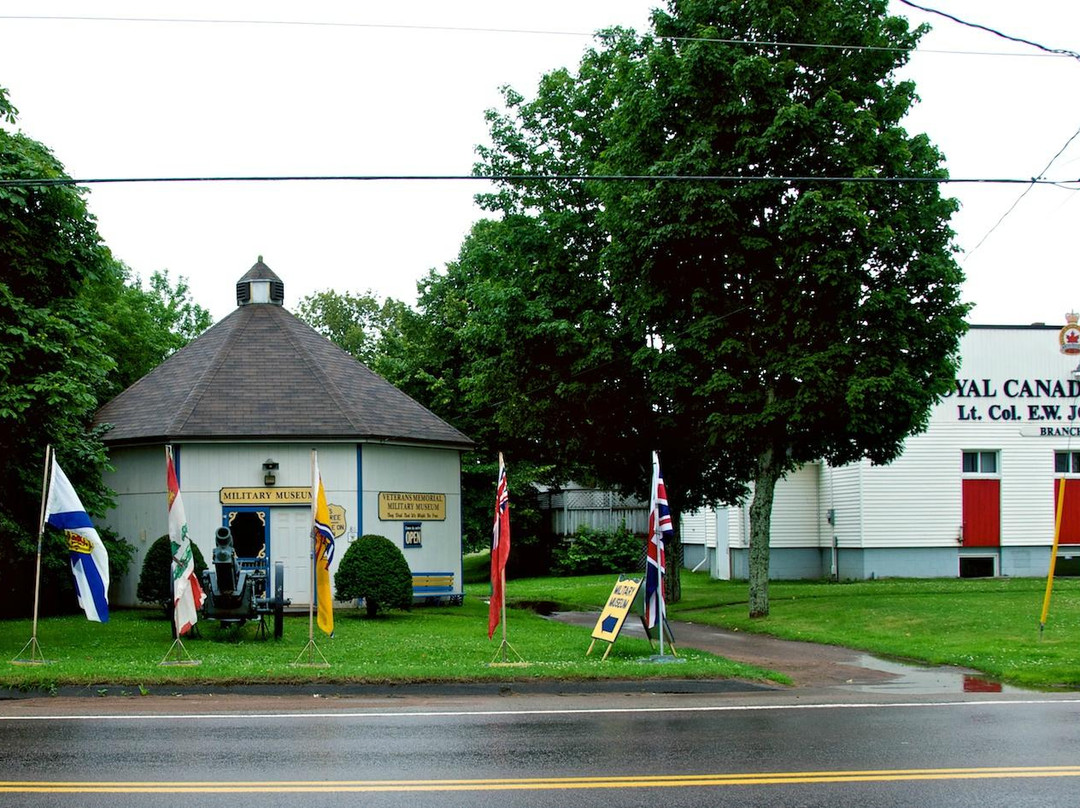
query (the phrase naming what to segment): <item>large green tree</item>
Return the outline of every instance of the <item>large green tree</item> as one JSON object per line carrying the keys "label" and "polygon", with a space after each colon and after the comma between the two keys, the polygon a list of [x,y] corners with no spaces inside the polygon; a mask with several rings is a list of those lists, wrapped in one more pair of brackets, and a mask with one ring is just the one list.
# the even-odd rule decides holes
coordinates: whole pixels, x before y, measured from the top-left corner
{"label": "large green tree", "polygon": [[[0,187],[0,485],[6,494],[0,501],[0,598],[8,609],[26,609],[30,604],[24,582],[33,580],[33,570],[24,566],[36,542],[45,446],[52,443],[89,511],[101,513],[108,499],[99,474],[106,461],[100,436],[86,429],[98,403],[96,391],[105,386],[116,364],[103,349],[101,326],[80,297],[85,282],[107,275],[111,258],[99,239],[80,190],[66,185]],[[0,125],[0,179],[63,179],[63,168],[45,146]],[[10,126],[16,123],[16,111],[0,88],[0,120]],[[46,565],[63,569],[62,552],[46,553]]]}
{"label": "large green tree", "polygon": [[[173,288],[166,274],[154,275],[150,290],[143,290],[102,243],[82,190],[67,183],[63,167],[46,147],[15,130],[16,111],[0,87],[0,212],[0,491],[0,606],[5,614],[24,612],[32,606],[33,562],[37,538],[45,448],[50,443],[90,514],[100,516],[110,504],[110,494],[101,481],[107,458],[101,433],[89,427],[95,410],[126,384],[151,369],[187,338],[173,332],[203,327],[209,321],[203,310],[191,303],[182,280]],[[74,605],[63,540],[50,532],[43,556],[43,608]],[[111,560],[121,569],[128,558],[122,543],[105,534]]]}
{"label": "large green tree", "polygon": [[[545,453],[564,451],[595,470],[597,479],[630,488],[650,448],[661,448],[669,493],[680,508],[751,498],[750,614],[768,614],[769,532],[775,483],[809,461],[885,463],[899,455],[906,436],[925,427],[930,408],[952,381],[965,313],[948,222],[957,205],[940,194],[944,159],[925,135],[909,135],[900,123],[916,98],[914,85],[894,77],[923,32],[886,13],[886,0],[670,0],[645,38],[621,29],[605,33],[574,74],[562,69],[544,77],[534,101],[508,90],[506,112],[491,115],[491,145],[482,149],[478,173],[506,176],[480,203],[500,215],[504,234],[515,216],[532,222],[517,232],[550,236],[551,260],[510,264],[516,287],[536,290],[514,322],[491,312],[480,285],[463,297],[476,303],[478,328],[495,319],[508,326],[503,341],[470,364],[467,378],[500,419],[516,432],[546,429]],[[595,354],[572,372],[573,397],[565,394],[566,370],[543,364],[547,347],[530,332],[542,322],[544,295],[561,283],[575,299],[566,334],[572,342],[601,320],[610,358]],[[541,178],[552,174],[645,178],[583,182]],[[516,397],[507,391],[514,368],[530,379]],[[583,448],[582,437],[592,434],[599,440]],[[527,253],[515,234],[516,253]]]}
{"label": "large green tree", "polygon": [[106,354],[114,360],[117,369],[110,374],[107,384],[97,391],[102,403],[127,388],[212,325],[212,318],[208,311],[192,299],[187,279],[179,276],[174,283],[167,270],[153,272],[145,286],[141,278],[121,263],[113,261],[106,266],[103,273],[87,280],[81,296],[93,314],[104,326],[100,334]]}
{"label": "large green tree", "polygon": [[373,369],[381,352],[380,344],[397,326],[404,304],[392,298],[381,300],[370,290],[361,294],[324,290],[305,297],[299,303],[297,316],[355,358]]}

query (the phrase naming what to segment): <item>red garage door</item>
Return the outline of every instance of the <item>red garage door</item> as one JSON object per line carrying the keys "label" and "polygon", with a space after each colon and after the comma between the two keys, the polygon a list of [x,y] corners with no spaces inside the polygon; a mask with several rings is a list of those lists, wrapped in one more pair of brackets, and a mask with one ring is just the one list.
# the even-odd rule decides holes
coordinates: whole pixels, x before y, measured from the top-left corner
{"label": "red garage door", "polygon": [[[1070,544],[1080,544],[1080,479],[1074,478],[1066,478],[1064,507],[1062,513],[1062,519],[1059,543]],[[1054,481],[1054,513],[1056,518],[1059,497],[1060,479]]]}
{"label": "red garage door", "polygon": [[965,547],[996,547],[1000,545],[1000,479],[964,479],[962,483],[962,493],[963,543]]}

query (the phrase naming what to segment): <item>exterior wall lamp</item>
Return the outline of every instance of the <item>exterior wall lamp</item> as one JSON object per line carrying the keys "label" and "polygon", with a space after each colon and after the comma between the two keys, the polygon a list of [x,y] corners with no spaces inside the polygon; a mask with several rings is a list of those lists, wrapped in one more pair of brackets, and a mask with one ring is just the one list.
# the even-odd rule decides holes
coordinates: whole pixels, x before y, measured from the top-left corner
{"label": "exterior wall lamp", "polygon": [[276,483],[276,472],[280,465],[269,458],[262,466],[264,473],[264,485],[269,486],[274,486]]}

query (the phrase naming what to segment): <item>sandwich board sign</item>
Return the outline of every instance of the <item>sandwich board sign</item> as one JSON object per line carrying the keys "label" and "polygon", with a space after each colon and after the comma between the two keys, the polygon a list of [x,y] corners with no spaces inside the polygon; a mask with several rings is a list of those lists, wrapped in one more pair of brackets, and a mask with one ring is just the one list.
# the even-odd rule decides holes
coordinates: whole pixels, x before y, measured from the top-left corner
{"label": "sandwich board sign", "polygon": [[637,579],[626,577],[620,575],[598,620],[591,635],[593,639],[585,655],[591,653],[597,639],[609,643],[601,660],[606,658],[619,634],[633,604],[641,584],[641,579]]}

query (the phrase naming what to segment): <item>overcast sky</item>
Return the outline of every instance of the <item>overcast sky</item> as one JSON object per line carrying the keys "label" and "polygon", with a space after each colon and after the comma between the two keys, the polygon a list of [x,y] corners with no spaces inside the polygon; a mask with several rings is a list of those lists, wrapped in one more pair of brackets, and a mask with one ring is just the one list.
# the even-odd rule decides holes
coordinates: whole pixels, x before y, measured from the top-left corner
{"label": "overcast sky", "polygon": [[[49,146],[75,178],[274,175],[469,174],[477,145],[487,139],[483,111],[499,104],[498,88],[506,83],[530,97],[542,72],[576,66],[593,30],[616,23],[644,30],[652,3],[635,0],[551,0],[529,4],[490,0],[363,2],[262,2],[0,0],[0,80],[20,113],[20,129]],[[455,258],[463,237],[480,213],[471,200],[481,185],[463,182],[152,184],[94,185],[88,199],[102,236],[117,257],[144,277],[161,268],[189,279],[195,299],[219,319],[235,308],[235,282],[260,256],[285,282],[287,307],[317,290],[366,291],[414,302],[416,280]],[[934,26],[904,73],[916,80],[922,101],[907,123],[909,131],[925,131],[944,153],[953,178],[1029,178],[1037,176],[1080,128],[1080,59],[1055,56],[892,2],[891,11]],[[1076,245],[1080,219],[1076,188],[1035,187],[1008,213],[1027,185],[948,185],[963,207],[953,221],[975,324],[1062,323],[1066,311],[1080,306]],[[1073,0],[923,0],[924,4],[1046,46],[1080,51],[1080,4]],[[1051,179],[1080,178],[1080,136],[1045,173]]]}

